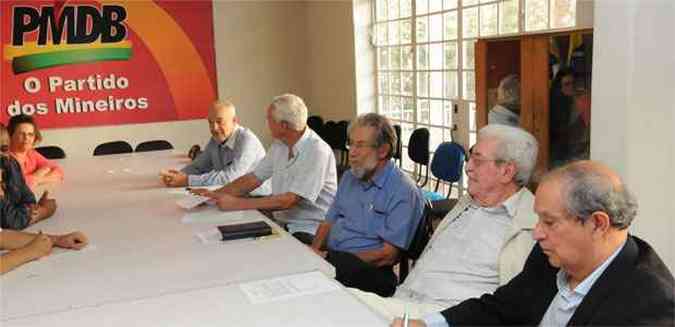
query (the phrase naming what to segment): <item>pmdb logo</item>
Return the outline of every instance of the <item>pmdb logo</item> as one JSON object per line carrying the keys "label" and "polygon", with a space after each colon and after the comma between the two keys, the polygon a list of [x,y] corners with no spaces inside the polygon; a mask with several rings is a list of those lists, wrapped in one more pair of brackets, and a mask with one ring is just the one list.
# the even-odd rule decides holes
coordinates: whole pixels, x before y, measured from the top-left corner
{"label": "pmdb logo", "polygon": [[[93,6],[82,5],[78,6],[64,6],[59,16],[56,16],[54,7],[46,6],[39,8],[17,6],[13,8],[12,45],[6,45],[6,59],[11,60],[14,73],[17,74],[50,67],[87,62],[115,60],[128,60],[132,55],[131,42],[126,40],[127,30],[123,23],[127,16],[124,7],[112,5],[104,5],[100,10]],[[34,40],[37,33],[37,41],[26,41],[27,36]]]}

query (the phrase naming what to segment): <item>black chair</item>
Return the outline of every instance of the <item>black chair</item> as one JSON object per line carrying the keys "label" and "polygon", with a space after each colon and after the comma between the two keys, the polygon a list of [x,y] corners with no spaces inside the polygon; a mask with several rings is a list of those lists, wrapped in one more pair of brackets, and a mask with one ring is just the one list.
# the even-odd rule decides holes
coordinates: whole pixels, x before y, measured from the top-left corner
{"label": "black chair", "polygon": [[[461,178],[466,155],[464,149],[460,144],[453,142],[442,142],[436,150],[431,165],[431,172],[437,179],[435,189],[433,193],[435,198],[442,198],[437,200],[432,200],[432,209],[431,216],[440,218],[444,217],[454,206],[459,199],[450,199],[453,184],[458,183]],[[446,195],[439,195],[438,190],[441,180],[450,184]]]}
{"label": "black chair", "polygon": [[395,131],[397,138],[397,143],[392,156],[392,157],[396,163],[397,159],[399,167],[402,167],[402,151],[401,130],[401,126],[399,125],[394,125],[393,127]]}
{"label": "black chair", "polygon": [[48,159],[62,159],[66,158],[66,154],[65,154],[64,150],[57,146],[42,146],[40,147],[36,147],[35,150],[43,156]]}
{"label": "black chair", "polygon": [[324,125],[324,121],[322,117],[317,115],[314,115],[307,118],[307,126],[311,128],[313,130],[318,134],[320,135]]}
{"label": "black chair", "polygon": [[399,284],[403,283],[408,274],[413,263],[420,257],[431,237],[433,232],[433,228],[431,220],[432,203],[425,199],[425,206],[422,218],[419,223],[409,247],[406,251],[401,251],[399,266]]}
{"label": "black chair", "polygon": [[419,128],[414,130],[410,137],[408,144],[408,155],[414,164],[414,173],[417,177],[416,182],[420,188],[424,187],[428,181],[429,173],[429,162],[430,158],[429,151],[429,144],[430,134],[428,128]]}
{"label": "black chair", "polygon": [[340,155],[340,159],[338,165],[345,170],[348,166],[348,150],[347,146],[349,121],[343,120],[336,123],[335,136],[335,145],[334,149],[339,151]]}
{"label": "black chair", "polygon": [[165,140],[151,140],[153,141],[148,141],[142,142],[136,146],[135,150],[133,151],[138,152],[158,151],[163,150],[170,150],[174,149],[174,148],[171,143]]}
{"label": "black chair", "polygon": [[113,141],[111,142],[103,143],[97,146],[94,150],[93,155],[96,156],[116,154],[131,153],[134,151],[130,144],[124,141]]}
{"label": "black chair", "polygon": [[335,133],[337,123],[334,121],[327,121],[324,125],[321,134],[319,134],[326,143],[334,149],[335,148],[336,140],[335,142],[336,131]]}

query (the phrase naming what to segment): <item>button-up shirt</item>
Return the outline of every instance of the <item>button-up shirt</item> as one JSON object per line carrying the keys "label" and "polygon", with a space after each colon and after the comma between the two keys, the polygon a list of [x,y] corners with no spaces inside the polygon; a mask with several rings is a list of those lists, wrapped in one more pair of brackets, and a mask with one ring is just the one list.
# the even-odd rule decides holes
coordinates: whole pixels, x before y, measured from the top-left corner
{"label": "button-up shirt", "polygon": [[[180,171],[188,175],[188,185],[193,186],[222,185],[227,184],[240,177],[252,171],[265,155],[265,151],[261,143],[255,134],[249,130],[238,125],[227,140],[221,143],[211,139],[203,152],[190,164]],[[271,191],[271,187],[269,183],[265,183],[258,188],[252,193],[258,195],[269,195]]]}
{"label": "button-up shirt", "polygon": [[348,252],[357,252],[381,248],[385,241],[401,249],[407,249],[423,214],[424,199],[420,191],[413,183],[411,179],[395,166],[394,161],[388,161],[384,167],[369,181],[365,182],[354,176],[350,170],[344,173],[336,195],[335,201],[327,213],[326,218],[332,225],[328,239],[328,247],[333,250]]}
{"label": "button-up shirt", "polygon": [[290,209],[273,212],[275,219],[287,225],[288,230],[292,233],[303,232],[314,234],[320,222],[324,220],[327,210],[333,202],[337,187],[336,161],[332,149],[311,128],[306,128],[302,136],[290,149],[284,142],[276,141],[271,145],[266,155],[254,171],[256,178],[261,181],[272,180],[272,194],[294,193],[301,198],[300,202]]}

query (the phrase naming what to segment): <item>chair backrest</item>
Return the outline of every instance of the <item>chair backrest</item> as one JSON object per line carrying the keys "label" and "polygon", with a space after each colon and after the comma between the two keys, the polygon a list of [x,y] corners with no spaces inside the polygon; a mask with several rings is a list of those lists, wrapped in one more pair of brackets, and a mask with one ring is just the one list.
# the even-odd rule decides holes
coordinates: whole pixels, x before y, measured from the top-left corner
{"label": "chair backrest", "polygon": [[36,147],[35,150],[43,156],[48,159],[62,159],[66,158],[66,154],[65,154],[64,150],[57,146],[42,146],[40,147]]}
{"label": "chair backrest", "polygon": [[414,130],[410,137],[408,145],[408,155],[411,160],[415,163],[423,165],[428,165],[430,157],[429,152],[429,142],[430,136],[428,128],[419,128]]}
{"label": "chair backrest", "polygon": [[95,156],[116,154],[129,153],[133,152],[133,149],[130,144],[124,141],[114,141],[110,142],[103,143],[97,146],[94,150],[93,155]]}
{"label": "chair backrest", "polygon": [[171,143],[165,140],[151,140],[153,141],[148,141],[142,142],[136,146],[135,150],[133,151],[138,152],[156,151],[163,150],[170,150],[174,148]]}
{"label": "chair backrest", "polygon": [[335,132],[337,124],[335,121],[327,121],[324,125],[322,131],[320,135],[323,139],[331,148],[335,148],[335,140],[336,132]]}
{"label": "chair backrest", "polygon": [[437,178],[451,183],[458,182],[462,175],[462,171],[466,154],[463,147],[459,144],[454,142],[442,142],[436,150],[431,165],[431,173]]}
{"label": "chair backrest", "polygon": [[307,125],[313,130],[319,134],[324,125],[324,121],[322,117],[317,115],[314,115],[307,118]]}
{"label": "chair backrest", "polygon": [[336,132],[335,130],[336,136],[336,140],[335,138],[336,145],[335,149],[341,150],[343,151],[347,151],[347,145],[349,121],[344,120],[340,121],[336,124]]}
{"label": "chair backrest", "polygon": [[416,261],[421,255],[429,241],[433,232],[431,218],[432,206],[430,200],[425,200],[425,205],[422,217],[416,229],[412,240],[407,250],[401,252],[401,256],[399,266],[399,284],[403,282],[407,276],[410,270],[410,260]]}

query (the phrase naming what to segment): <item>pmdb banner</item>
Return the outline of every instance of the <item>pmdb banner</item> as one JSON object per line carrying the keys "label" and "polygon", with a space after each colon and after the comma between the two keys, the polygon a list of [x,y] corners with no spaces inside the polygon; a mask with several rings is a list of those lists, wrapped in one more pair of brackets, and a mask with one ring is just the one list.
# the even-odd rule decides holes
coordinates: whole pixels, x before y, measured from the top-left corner
{"label": "pmdb banner", "polygon": [[201,118],[206,115],[209,104],[216,98],[216,82],[211,1],[137,1],[2,1],[0,6],[1,48],[0,122],[6,123],[9,116],[21,113],[33,115],[42,128],[127,124]]}

